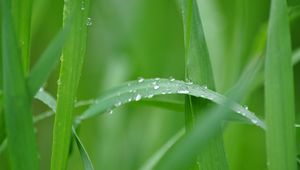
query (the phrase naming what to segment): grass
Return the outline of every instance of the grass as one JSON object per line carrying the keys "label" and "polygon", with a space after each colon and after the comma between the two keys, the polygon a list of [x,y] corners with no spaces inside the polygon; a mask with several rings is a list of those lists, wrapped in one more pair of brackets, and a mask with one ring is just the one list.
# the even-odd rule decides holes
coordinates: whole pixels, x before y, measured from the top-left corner
{"label": "grass", "polygon": [[68,157],[71,134],[72,121],[74,104],[75,99],[81,73],[81,70],[85,53],[86,40],[87,30],[87,23],[88,9],[89,1],[83,1],[85,5],[84,10],[82,10],[81,2],[75,1],[70,0],[65,2],[64,7],[64,22],[66,27],[66,21],[71,17],[75,18],[71,26],[70,35],[66,42],[64,46],[63,51],[61,58],[61,62],[60,75],[58,82],[57,103],[57,107],[54,125],[53,134],[52,156],[51,161],[51,170],[62,169],[67,169],[67,157]]}
{"label": "grass", "polygon": [[138,169],[142,170],[159,169],[236,170],[241,169],[296,170],[300,166],[298,157],[300,150],[297,146],[299,121],[299,82],[297,75],[299,71],[300,45],[298,28],[300,27],[299,3],[282,0],[273,0],[269,3],[256,0],[250,2],[189,0],[161,1],[131,1],[126,3],[116,0],[104,2],[98,0],[90,1],[78,1],[72,0],[60,1],[2,0],[0,12],[1,39],[0,132],[0,159],[1,169],[23,170],[48,169],[56,170],[75,169],[91,170],[96,169]]}
{"label": "grass", "polygon": [[[189,1],[181,1],[183,16],[184,29],[185,45],[186,67],[186,79],[195,83],[204,85],[213,90],[215,90],[214,76],[212,71],[210,59],[201,20],[198,10],[197,2],[193,0]],[[204,153],[200,154],[199,162],[201,169],[226,169],[228,168],[226,155],[225,154],[223,143],[223,138],[221,126],[222,126],[220,122],[219,135],[215,139],[211,141]],[[185,113],[186,117],[186,128],[188,129],[193,128],[195,121],[202,113],[208,103],[207,101],[187,96],[186,99],[186,109]]]}
{"label": "grass", "polygon": [[10,154],[10,160],[12,169],[38,169],[38,161],[37,148],[35,138],[31,112],[30,99],[26,83],[24,76],[24,72],[21,57],[21,50],[18,45],[18,39],[14,31],[15,29],[12,17],[10,11],[12,8],[10,1],[2,1],[2,10],[3,22],[2,27],[3,67],[3,96],[5,100],[4,103],[6,132],[8,140],[8,146]]}
{"label": "grass", "polygon": [[267,127],[266,139],[267,141],[267,152],[270,169],[297,169],[295,160],[296,156],[295,121],[295,111],[293,74],[291,54],[291,48],[289,26],[288,19],[287,2],[284,0],[274,0],[271,5],[271,9],[266,57],[265,74],[266,117]]}

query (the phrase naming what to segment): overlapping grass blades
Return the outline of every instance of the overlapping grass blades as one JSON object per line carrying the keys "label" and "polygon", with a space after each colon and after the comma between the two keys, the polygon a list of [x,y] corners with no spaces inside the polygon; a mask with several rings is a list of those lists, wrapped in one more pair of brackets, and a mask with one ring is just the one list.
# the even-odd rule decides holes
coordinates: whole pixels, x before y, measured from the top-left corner
{"label": "overlapping grass blades", "polygon": [[[226,100],[223,104],[226,108],[221,105],[216,106],[206,111],[205,117],[202,119],[197,119],[194,128],[176,143],[164,156],[157,165],[155,169],[184,169],[191,168],[191,165],[201,149],[203,153],[205,148],[208,145],[210,140],[216,137],[219,133],[219,127],[222,122],[228,117],[229,110],[227,108],[233,106],[230,100]],[[233,90],[229,94],[233,100],[238,100],[242,99],[249,86],[254,79],[260,67],[259,68],[259,64],[250,71],[245,72],[237,83]]]}
{"label": "overlapping grass blades", "polygon": [[[157,79],[146,79],[130,82],[105,92],[104,94],[94,101],[94,104],[92,105],[77,118],[79,122],[80,121],[85,120],[104,113],[110,113],[114,108],[130,102],[138,101],[142,99],[152,98],[157,95],[184,94],[190,95],[196,97],[198,97],[209,100],[213,102],[221,105],[225,103],[229,99],[209,89],[205,86],[201,86],[187,82],[171,79]],[[253,123],[262,128],[266,125],[258,118],[253,113],[242,106],[238,104],[231,100],[232,104],[230,108],[234,111],[239,115],[246,118],[251,123]]]}
{"label": "overlapping grass blades", "polygon": [[37,152],[34,130],[31,112],[31,104],[26,82],[24,76],[24,71],[23,69],[21,55],[17,40],[16,30],[11,13],[12,8],[9,0],[3,0],[1,3],[3,20],[2,29],[3,70],[4,87],[4,94],[5,102],[4,100],[5,118],[6,130],[8,138],[8,143],[10,156],[11,168],[17,170],[25,170],[29,169],[33,170],[37,170],[39,166]]}
{"label": "overlapping grass blades", "polygon": [[[214,78],[213,74],[210,60],[202,24],[196,0],[181,0],[180,3],[182,11],[184,31],[185,46],[186,68],[186,78],[198,84],[203,84],[209,87],[210,89],[215,90]],[[199,157],[200,165],[201,169],[228,169],[227,161],[223,144],[223,137],[221,128],[220,124],[220,133],[216,138],[212,140],[205,150]],[[194,123],[198,116],[204,114],[200,112],[202,112],[205,108],[207,106],[208,102],[202,99],[198,99],[191,96],[186,96],[186,108],[185,112],[187,129],[192,128]]]}
{"label": "overlapping grass blades", "polygon": [[[72,122],[73,114],[74,100],[75,100],[81,72],[86,46],[86,42],[88,19],[89,0],[80,1],[72,0],[68,0],[64,2],[64,23],[72,16],[74,19],[71,25],[70,35],[66,41],[61,58],[61,63],[60,74],[58,82],[57,103],[57,110],[55,118],[53,133],[52,153],[51,160],[51,170],[63,169],[67,169],[67,163],[71,133]],[[82,4],[85,4],[83,9]]]}
{"label": "overlapping grass blades", "polygon": [[269,23],[265,69],[265,105],[267,129],[266,133],[267,149],[268,163],[269,169],[276,170],[281,170],[283,169],[296,170],[296,156],[295,129],[294,125],[295,119],[294,90],[293,81],[293,76],[291,56],[291,47],[288,17],[287,4],[286,0],[271,0],[271,9]]}
{"label": "overlapping grass blades", "polygon": [[50,74],[57,65],[60,57],[62,48],[68,33],[70,30],[71,18],[66,24],[64,28],[60,30],[58,34],[56,36],[48,46],[32,69],[28,77],[27,82],[30,90],[30,94],[32,98],[33,97],[46,81],[48,78]]}

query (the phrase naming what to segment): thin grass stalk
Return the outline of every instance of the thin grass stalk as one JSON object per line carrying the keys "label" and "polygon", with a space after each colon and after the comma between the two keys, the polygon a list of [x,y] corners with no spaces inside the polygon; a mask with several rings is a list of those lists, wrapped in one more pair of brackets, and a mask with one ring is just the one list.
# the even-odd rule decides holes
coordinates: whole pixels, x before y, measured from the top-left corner
{"label": "thin grass stalk", "polygon": [[89,1],[87,0],[80,1],[74,0],[65,0],[64,3],[64,23],[71,17],[73,20],[71,26],[70,35],[67,39],[65,44],[61,58],[61,63],[60,74],[58,82],[57,103],[57,112],[55,118],[53,134],[52,152],[51,163],[51,170],[62,170],[67,169],[67,164],[71,134],[71,127],[72,127],[74,103],[79,82],[86,47],[87,25],[89,25],[88,15],[88,11]]}
{"label": "thin grass stalk", "polygon": [[267,126],[266,135],[267,148],[268,166],[270,170],[296,170],[296,151],[295,126],[294,128],[295,118],[294,91],[292,63],[291,58],[291,42],[289,28],[287,4],[286,0],[272,0],[271,5],[271,9],[269,23],[265,69],[265,100],[266,122]]}
{"label": "thin grass stalk", "polygon": [[[203,29],[199,11],[198,10],[197,2],[194,0],[190,0],[186,1],[181,1],[182,8],[183,12],[184,32],[185,44],[186,68],[186,78],[191,81],[198,84],[206,86],[211,89],[215,91],[215,87],[212,69]],[[201,154],[199,158],[200,164],[200,169],[204,169],[208,170],[213,169],[227,169],[227,162],[223,144],[223,138],[222,134],[221,125],[217,136],[213,139],[211,141],[206,150]],[[207,105],[208,101],[190,96],[186,96],[186,106],[185,113],[187,130],[193,128],[196,118],[203,115],[201,114]]]}

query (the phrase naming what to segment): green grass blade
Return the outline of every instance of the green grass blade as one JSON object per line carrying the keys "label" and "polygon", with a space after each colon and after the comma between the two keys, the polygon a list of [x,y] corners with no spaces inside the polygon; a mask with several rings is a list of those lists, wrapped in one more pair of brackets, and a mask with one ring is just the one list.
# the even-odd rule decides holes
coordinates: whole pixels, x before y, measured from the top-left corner
{"label": "green grass blade", "polygon": [[[197,0],[188,0],[186,1],[181,1],[181,3],[183,14],[184,29],[185,45],[186,67],[186,78],[191,81],[199,84],[206,85],[211,89],[215,90],[214,78],[213,74],[210,60],[203,29],[199,11],[198,12]],[[206,170],[215,169],[228,169],[227,161],[223,144],[223,137],[221,128],[220,124],[220,134],[213,139],[207,147],[205,152],[202,152],[199,158],[201,169],[208,169]],[[206,108],[204,107],[209,103],[202,99],[186,96],[186,109],[185,113],[186,117],[186,126],[191,129],[197,116],[202,115],[202,111]]]}
{"label": "green grass blade", "polygon": [[30,50],[31,24],[32,4],[32,0],[11,0],[12,8],[12,21],[14,21],[16,34],[17,38],[17,43],[20,48],[20,54],[22,59],[22,63],[24,71],[24,75],[27,75],[30,67]]}
{"label": "green grass blade", "polygon": [[4,98],[5,120],[8,142],[11,166],[13,170],[38,170],[38,163],[37,150],[31,111],[31,105],[24,76],[21,57],[17,41],[16,35],[14,31],[15,29],[12,22],[10,0],[2,0],[2,14],[3,18],[2,31],[3,67],[4,91]]}
{"label": "green grass blade", "polygon": [[40,58],[34,66],[31,71],[29,75],[27,80],[29,89],[30,91],[30,95],[33,97],[39,89],[46,81],[48,77],[58,63],[61,52],[65,39],[66,38],[69,31],[69,25],[70,27],[69,22],[64,29],[60,30],[59,32],[49,45],[45,51],[43,53]]}
{"label": "green grass blade", "polygon": [[297,65],[295,64],[299,63],[300,59],[300,49],[297,49],[297,51],[296,49],[294,53],[293,51],[292,60],[293,65]]}
{"label": "green grass blade", "polygon": [[176,112],[183,112],[184,110],[184,104],[181,102],[176,101],[160,100],[143,100],[138,103],[139,104],[149,106],[151,106],[164,109]]}
{"label": "green grass blade", "polygon": [[265,65],[265,104],[267,132],[266,134],[267,148],[267,153],[269,165],[269,169],[274,170],[280,170],[285,169],[292,170],[296,170],[296,158],[295,129],[294,125],[295,119],[294,90],[293,83],[293,76],[291,56],[291,47],[288,17],[287,5],[285,0],[272,0],[267,43],[267,49]]}
{"label": "green grass blade", "polygon": [[141,170],[152,170],[156,165],[159,161],[172,146],[184,135],[185,131],[182,129],[178,132],[171,138],[156,152],[152,155],[140,169]]}
{"label": "green grass blade", "polygon": [[40,89],[36,95],[35,98],[41,101],[49,107],[52,111],[56,112],[57,105],[56,101],[53,96],[52,96],[47,92],[43,89]]}
{"label": "green grass blade", "polygon": [[[52,155],[51,160],[51,170],[58,170],[67,168],[67,162],[69,150],[72,123],[73,119],[73,109],[80,77],[86,47],[87,25],[89,25],[88,20],[88,16],[89,0],[80,1],[72,0],[64,1],[64,22],[71,17],[71,13],[74,19],[71,24],[70,35],[66,41],[61,58],[61,62],[60,75],[58,82],[57,103],[57,111],[55,117],[54,127],[53,132]],[[83,11],[82,8],[82,3],[86,5]]]}
{"label": "green grass blade", "polygon": [[[155,78],[157,79],[143,79],[143,81],[133,81],[120,86],[113,89],[109,90],[101,96],[96,100],[94,102],[78,119],[79,121],[88,119],[106,112],[111,112],[115,108],[127,103],[139,101],[142,99],[148,99],[158,95],[182,94],[189,95],[206,99],[218,104],[223,104],[228,98],[208,89],[204,86],[201,86],[188,82],[179,81],[177,80],[161,79]],[[233,107],[230,108],[238,114],[246,118],[249,122],[257,125],[264,128],[264,123],[258,118],[253,113],[242,106],[234,102]]]}
{"label": "green grass blade", "polygon": [[92,163],[86,150],[81,141],[74,128],[72,128],[72,132],[74,139],[75,140],[81,155],[82,160],[84,165],[84,169],[87,170],[92,170],[94,169]]}

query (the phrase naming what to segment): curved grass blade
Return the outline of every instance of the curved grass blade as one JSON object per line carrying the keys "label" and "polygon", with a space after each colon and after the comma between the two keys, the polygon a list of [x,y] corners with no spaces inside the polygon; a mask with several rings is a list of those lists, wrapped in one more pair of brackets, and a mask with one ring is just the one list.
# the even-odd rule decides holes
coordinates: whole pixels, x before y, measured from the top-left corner
{"label": "curved grass blade", "polygon": [[[43,113],[39,115],[34,118],[34,122],[37,122],[53,115],[56,111],[56,101],[53,96],[50,95],[50,94],[43,90],[40,90],[35,97],[35,98],[39,100],[49,107],[52,110]],[[75,141],[80,152],[80,153],[83,163],[85,170],[92,170],[94,169],[91,161],[87,152],[75,130],[73,126],[72,129],[72,133]]]}
{"label": "curved grass blade", "polygon": [[34,66],[31,71],[28,78],[27,77],[27,82],[29,87],[30,95],[33,97],[46,81],[48,77],[58,63],[62,48],[68,33],[69,33],[70,29],[70,20],[63,29],[59,31],[59,32],[56,36],[48,46],[47,48],[40,57],[40,58]]}
{"label": "curved grass blade", "polygon": [[56,101],[53,96],[52,96],[47,92],[43,89],[41,88],[37,94],[36,93],[35,98],[41,101],[45,104],[54,112],[56,112]]}
{"label": "curved grass blade", "polygon": [[172,146],[185,134],[185,131],[186,130],[182,129],[178,132],[163,145],[157,152],[152,155],[150,159],[148,159],[146,163],[139,169],[141,170],[152,170],[156,165],[159,161]]}
{"label": "curved grass blade", "polygon": [[27,86],[25,81],[21,57],[17,41],[15,29],[12,22],[13,20],[11,14],[11,5],[9,0],[3,0],[1,1],[3,25],[2,26],[3,71],[4,97],[5,120],[10,158],[11,168],[14,170],[38,170],[39,164],[37,153],[37,149],[32,118],[30,98],[27,90]]}
{"label": "curved grass blade", "polygon": [[74,128],[72,128],[72,132],[74,139],[75,140],[78,147],[79,151],[80,152],[84,167],[85,170],[94,170],[93,165],[90,159],[86,150],[81,141]]}
{"label": "curved grass blade", "polygon": [[184,104],[180,102],[175,101],[161,100],[143,100],[138,103],[142,105],[144,105],[142,104],[149,106],[153,106],[159,108],[165,109],[176,112],[184,112]]}
{"label": "curved grass blade", "polygon": [[272,0],[271,5],[271,10],[269,22],[267,50],[265,65],[265,100],[266,122],[267,128],[266,133],[268,165],[269,169],[276,170],[288,169],[291,170],[296,170],[296,151],[295,126],[294,128],[295,118],[294,91],[293,82],[293,73],[291,61],[291,42],[289,28],[287,4],[286,0]]}
{"label": "curved grass blade", "polygon": [[[111,90],[110,90],[96,100],[94,104],[89,107],[82,115],[77,118],[79,122],[80,121],[88,119],[103,113],[108,112],[113,109],[122,105],[130,102],[139,101],[144,98],[151,98],[156,95],[177,94],[182,94],[189,95],[206,99],[218,104],[222,104],[229,99],[213,91],[201,86],[187,82],[180,81],[176,80],[160,79],[156,78],[157,79],[146,79],[142,81],[134,81]],[[255,124],[260,127],[264,129],[264,123],[258,118],[253,113],[242,106],[232,101],[233,103],[231,109],[240,115],[246,118],[251,123]]]}

